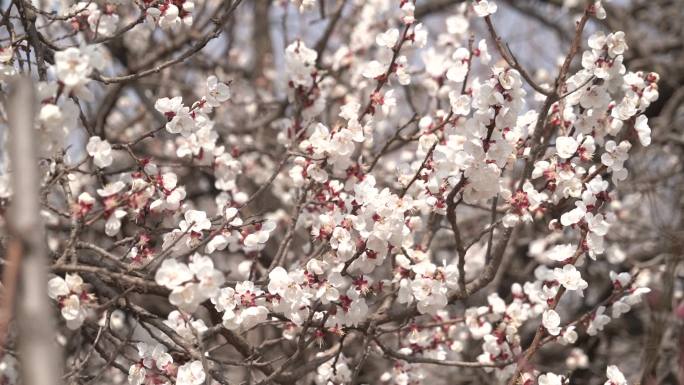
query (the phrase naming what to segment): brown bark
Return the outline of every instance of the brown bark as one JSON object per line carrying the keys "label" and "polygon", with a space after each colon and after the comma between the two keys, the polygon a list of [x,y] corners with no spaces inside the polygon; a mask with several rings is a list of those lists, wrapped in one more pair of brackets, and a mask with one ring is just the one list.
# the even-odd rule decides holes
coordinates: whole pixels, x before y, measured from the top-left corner
{"label": "brown bark", "polygon": [[10,132],[8,145],[11,161],[11,182],[14,195],[11,205],[8,224],[10,236],[20,247],[20,261],[19,282],[16,303],[16,314],[22,381],[23,385],[57,385],[61,383],[62,373],[62,365],[61,352],[55,340],[57,335],[53,317],[53,307],[47,295],[48,270],[47,269],[48,253],[45,241],[45,232],[40,213],[40,177],[35,139],[34,118],[36,114],[35,92],[30,79],[21,79],[14,82],[9,100],[9,122]]}

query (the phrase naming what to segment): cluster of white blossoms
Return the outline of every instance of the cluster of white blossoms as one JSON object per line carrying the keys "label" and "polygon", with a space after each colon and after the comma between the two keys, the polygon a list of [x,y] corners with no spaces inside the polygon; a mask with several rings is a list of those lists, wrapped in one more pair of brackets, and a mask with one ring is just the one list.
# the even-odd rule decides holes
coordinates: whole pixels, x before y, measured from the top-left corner
{"label": "cluster of white blossoms", "polygon": [[285,63],[289,80],[292,87],[311,87],[314,82],[316,74],[316,69],[315,62],[318,56],[316,52],[308,47],[304,42],[298,40],[289,45],[285,51]]}
{"label": "cluster of white blossoms", "polygon": [[[609,365],[606,371],[607,380],[603,385],[627,385],[628,383],[626,379],[618,367],[614,365]],[[537,377],[536,381],[538,385],[562,385],[566,384],[568,380],[566,376],[550,373],[551,372],[542,374]],[[531,378],[530,381],[534,381]]]}
{"label": "cluster of white blossoms", "polygon": [[38,120],[45,134],[45,141],[48,145],[46,150],[53,149],[52,140],[47,138],[51,135],[56,135],[60,136],[65,135],[76,125],[79,117],[79,109],[75,102],[67,97],[61,97],[60,87],[58,82],[41,82],[38,86],[38,98],[42,101],[38,117]]}
{"label": "cluster of white blossoms", "polygon": [[56,78],[63,87],[59,92],[67,96],[72,95],[88,101],[93,101],[93,95],[87,86],[90,82],[89,77],[94,70],[102,70],[106,65],[106,60],[99,46],[93,45],[88,45],[80,47],[71,47],[55,53],[55,63],[52,67]]}
{"label": "cluster of white blossoms", "polygon": [[[411,45],[418,47],[423,47],[427,38],[427,32],[422,24],[418,23],[410,29],[406,28],[407,33],[402,34],[397,28],[392,28],[384,32],[377,35],[375,42],[378,48],[377,56],[379,60],[372,60],[365,65],[361,74],[364,78],[382,80],[388,72],[396,76],[397,82],[402,85],[407,85],[411,83],[411,78],[408,72],[407,57],[402,55],[394,57],[394,51],[410,38]],[[391,98],[393,90],[389,90],[383,97],[383,112],[387,114],[386,100]],[[408,26],[414,23],[410,22],[404,21]],[[396,67],[391,71],[389,71],[391,66]]]}
{"label": "cluster of white blossoms", "polygon": [[74,16],[71,20],[72,26],[76,29],[89,29],[95,36],[106,37],[114,35],[117,29],[120,17],[116,11],[116,5],[117,1],[110,2],[102,7],[97,3],[81,1],[76,3],[67,9],[66,15]]}
{"label": "cluster of white blossoms", "polygon": [[[116,11],[127,4],[78,2],[64,14],[86,44],[60,45],[37,86],[39,104],[35,129],[52,138],[41,147],[41,158],[50,159],[78,141],[80,159],[46,160],[44,215],[51,233],[68,229],[68,242],[49,236],[50,254],[71,257],[72,264],[57,260],[55,272],[89,272],[53,277],[47,287],[69,329],[92,325],[98,298],[135,318],[135,337],[121,349],[130,385],[212,385],[222,363],[216,342],[223,338],[243,356],[245,372],[284,383],[299,375],[296,369],[277,367],[306,360],[317,363],[307,380],[326,385],[356,383],[364,360],[374,355],[391,362],[376,382],[400,385],[429,383],[430,375],[420,363],[461,363],[490,372],[492,381],[519,378],[522,384],[567,385],[569,377],[554,366],[538,370],[527,361],[542,346],[558,344],[568,353],[563,361],[572,369],[589,366],[587,355],[577,346],[581,336],[594,336],[641,302],[650,280],[602,256],[619,245],[611,236],[621,223],[618,185],[627,178],[631,151],[652,144],[646,110],[658,97],[659,74],[629,71],[623,62],[628,46],[624,32],[593,32],[574,74],[567,65],[556,82],[529,75],[512,56],[494,61],[485,37],[472,33],[502,12],[494,1],[474,0],[453,6],[454,13],[441,20],[444,28],[429,28],[419,22],[416,1],[354,1],[353,24],[341,27],[349,41],[286,38],[273,68],[245,78],[261,82],[256,86],[237,79],[239,70],[263,59],[226,50],[226,68],[202,68],[214,58],[204,52],[190,60],[178,48],[201,49],[224,30],[216,25],[224,11],[240,2],[198,2],[198,19],[216,5],[216,14],[193,27],[194,2],[183,0],[142,1],[137,21],[127,25]],[[121,28],[128,54],[145,52],[147,43],[165,39],[165,64],[146,69],[135,61],[106,63],[110,40]],[[149,72],[178,81],[176,67],[190,63],[199,67],[182,73],[188,84],[159,84],[157,96],[139,82]],[[17,46],[0,48],[0,82],[16,75]],[[104,118],[91,116],[90,105],[97,96],[106,102],[113,82],[124,100],[113,102]],[[268,360],[264,352],[280,343],[297,346],[291,358]],[[139,313],[137,295],[164,301],[154,315]],[[516,282],[489,282],[510,277],[504,269],[525,264],[527,275]],[[606,385],[628,385],[618,367],[609,366]],[[10,198],[4,159],[0,164],[0,198]],[[291,0],[302,13],[329,2]],[[606,17],[599,0],[586,8],[585,17]],[[86,286],[83,279],[112,271],[105,283]],[[237,27],[230,39],[213,41],[238,45],[244,31]],[[609,297],[598,299],[597,278],[608,284]],[[252,331],[261,328],[270,339],[261,347],[249,346],[263,336]],[[198,45],[191,45],[210,25],[218,28]],[[131,71],[121,77],[103,75],[121,66]],[[83,125],[84,131],[59,145],[53,137],[65,138]],[[121,336],[106,329],[102,346]],[[529,358],[528,333],[536,333]],[[343,1],[337,17],[349,17]],[[55,203],[64,194],[65,205]]]}
{"label": "cluster of white blossoms", "polygon": [[[314,245],[325,246],[303,265],[270,269],[265,282],[245,281],[222,288],[223,279],[207,261],[203,274],[196,270],[197,256],[188,265],[168,258],[157,271],[157,283],[171,289],[170,303],[189,312],[210,298],[228,330],[250,330],[276,314],[299,327],[312,320],[333,331],[357,326],[369,320],[371,298],[395,291],[398,303],[416,307],[417,313],[449,321],[450,295],[459,289],[461,277],[456,262],[439,264],[411,234],[426,225],[420,214],[449,215],[454,188],[464,202],[476,206],[497,197],[506,202],[502,225],[509,228],[539,220],[549,208],[562,204],[568,208],[547,224],[552,232],[576,230],[575,243],[553,243],[542,253],[548,265],[541,264],[534,272],[534,280],[511,285],[512,299],[508,302],[494,293],[488,296],[488,306],[466,308],[463,321],[436,335],[437,329],[413,330],[400,352],[443,360],[462,351],[466,337],[482,341],[482,352],[477,359],[483,366],[506,362],[522,353],[519,329],[534,319],[562,344],[574,345],[581,330],[578,324],[564,320],[556,305],[566,291],[581,297],[589,285],[581,273],[584,253],[594,259],[604,252],[604,238],[617,218],[608,210],[610,184],[601,174],[607,170],[614,184],[626,177],[624,165],[631,144],[619,134],[624,129],[636,130],[642,146],[650,143],[650,130],[642,113],[657,96],[657,74],[626,72],[621,59],[627,47],[622,33],[592,35],[582,61],[583,68],[568,78],[560,89],[569,95],[551,104],[547,121],[559,134],[548,139],[553,149],[541,158],[525,146],[538,128],[538,113],[526,109],[524,79],[517,70],[495,65],[483,76],[472,76],[473,57],[488,66],[491,59],[484,39],[476,46],[463,47],[451,37],[444,37],[445,52],[429,51],[422,54],[427,75],[412,81],[407,57],[398,52],[423,46],[428,32],[404,14],[401,28],[387,28],[365,44],[376,52],[373,60],[353,64],[370,91],[367,103],[350,96],[340,108],[338,123],[331,128],[316,119],[329,90],[316,65],[318,54],[299,40],[286,47],[285,57],[290,99],[302,114],[287,123],[281,141],[299,150],[287,172],[291,184],[301,189],[314,189],[316,205],[301,214],[299,221],[308,229]],[[390,114],[397,101],[393,88],[383,92],[382,86],[395,81],[404,86],[418,80],[447,99],[448,109],[418,119],[418,146],[413,158],[405,158],[396,169],[401,195],[382,185],[356,157],[360,149],[375,138],[377,116]],[[223,202],[218,205],[225,225],[208,242],[207,251],[234,250],[258,252],[277,228],[274,222],[246,226],[236,210]],[[188,108],[180,97],[159,99],[155,107],[168,118],[167,131],[187,138],[209,137],[197,133],[204,107],[217,105],[229,97],[228,87],[209,79],[210,96]],[[629,275],[611,276],[617,290],[627,290],[610,303],[612,318],[604,305],[596,308],[584,320],[584,330],[592,336],[639,301],[649,289],[636,286]],[[188,231],[197,239],[186,247],[195,247],[213,226],[204,212],[188,211],[168,243]],[[529,177],[517,188],[511,188],[503,174],[518,158],[532,162]],[[343,358],[339,358],[320,367],[317,375],[322,382],[347,375]],[[481,272],[483,254],[472,249],[465,256],[469,261],[462,271],[470,278]],[[213,166],[219,176],[223,166],[233,179],[243,167],[232,155],[222,152],[234,166],[222,165],[217,156]],[[479,17],[489,16],[498,9],[493,2],[477,1],[472,7]],[[450,17],[446,26],[456,34],[467,30],[467,16]],[[563,376],[548,372],[537,377],[540,384],[563,383]],[[376,275],[392,260],[392,279],[376,279]],[[399,366],[394,377],[407,375]],[[510,375],[512,366],[498,372]],[[602,163],[591,164],[597,155]],[[618,376],[611,370],[611,382]]]}
{"label": "cluster of white blossoms", "polygon": [[200,303],[217,295],[220,287],[224,282],[224,277],[222,272],[214,268],[213,262],[211,258],[197,254],[190,256],[190,262],[187,264],[180,262],[175,259],[166,259],[155,273],[155,280],[158,284],[171,290],[169,297],[169,302],[173,305],[184,311],[191,313],[195,311]]}
{"label": "cluster of white blossoms", "polygon": [[231,97],[230,87],[212,75],[207,78],[206,85],[206,95],[190,106],[185,106],[182,97],[160,98],[155,103],[155,109],[163,115],[167,120],[165,127],[168,132],[174,134],[181,134],[176,140],[178,146],[175,154],[179,157],[189,157],[213,166],[217,177],[215,182],[216,188],[225,191],[235,190],[235,179],[241,172],[241,165],[226,147],[216,145],[219,136],[214,127],[214,122],[209,116],[213,109],[226,103]]}
{"label": "cluster of white blossoms", "polygon": [[83,279],[78,274],[66,274],[64,278],[58,276],[51,279],[48,283],[48,293],[49,297],[57,301],[62,316],[66,322],[67,327],[74,330],[80,328],[88,314],[88,307],[95,302],[95,296],[86,290]]}
{"label": "cluster of white blossoms", "polygon": [[176,29],[182,26],[192,26],[193,22],[193,13],[195,6],[194,2],[186,0],[165,0],[159,1],[148,2],[153,5],[146,8],[146,21],[152,25],[157,25],[163,29]]}
{"label": "cluster of white blossoms", "polygon": [[[46,71],[51,78],[37,83],[37,98],[40,102],[37,119],[39,131],[41,136],[41,151],[46,154],[69,147],[68,135],[78,124],[80,110],[76,100],[87,102],[94,102],[94,96],[89,87],[93,70],[102,71],[107,67],[106,52],[98,45],[82,45],[78,47],[71,47],[55,52],[54,57],[54,64],[47,66]],[[16,62],[13,58],[15,53],[14,48],[0,48],[0,80],[11,77],[16,74],[11,63]],[[107,154],[97,161],[104,166],[107,162]]]}
{"label": "cluster of white blossoms", "polygon": [[112,149],[110,144],[106,140],[102,140],[100,137],[94,136],[89,139],[87,144],[86,149],[89,155],[93,157],[93,163],[98,167],[102,168],[107,167],[112,164],[113,160]]}
{"label": "cluster of white blossoms", "polygon": [[202,362],[198,360],[188,362],[182,365],[174,363],[173,358],[167,351],[166,347],[161,344],[151,345],[141,342],[137,344],[139,360],[129,367],[128,380],[129,384],[134,385],[156,384],[165,385],[200,385],[205,383],[206,375]]}
{"label": "cluster of white blossoms", "polygon": [[[207,94],[191,107],[184,107],[180,97],[171,99],[165,98],[158,100],[155,106],[168,120],[165,127],[171,133],[181,134],[183,142],[178,149],[178,156],[188,156],[211,160],[208,154],[214,154],[213,165],[218,177],[215,183],[217,188],[232,192],[236,198],[241,196],[235,185],[235,178],[241,171],[241,165],[221,146],[215,146],[218,136],[207,114],[230,98],[230,89],[226,84],[221,82],[214,76],[210,76],[207,81]],[[170,171],[162,172],[157,165],[145,159],[135,159],[139,162],[140,172],[134,173],[129,178],[113,182],[98,191],[106,220],[105,229],[108,236],[113,237],[120,233],[123,218],[136,219],[150,212],[157,214],[176,213],[181,208],[186,196],[185,186],[178,185],[178,176]],[[211,227],[211,223],[203,211],[188,209],[185,213],[185,219],[179,223],[179,228],[165,235],[164,245],[177,249],[181,246],[189,248],[201,240],[203,232]],[[110,142],[94,135],[89,140],[86,146],[86,153],[92,157],[94,165],[101,168],[110,166],[114,158],[114,151]],[[142,233],[139,238],[143,241],[129,251],[129,258],[140,265],[153,257],[148,235]],[[87,192],[83,192],[79,197],[75,210],[81,218],[85,217],[96,203],[95,199]],[[249,246],[256,249],[268,239],[267,232]],[[240,225],[239,218],[233,222],[234,227]],[[177,242],[177,238],[185,238],[182,243]],[[219,239],[211,239],[215,242]]]}
{"label": "cluster of white blossoms", "polygon": [[325,362],[317,368],[317,372],[315,380],[317,385],[343,384],[348,383],[352,380],[353,371],[349,365],[348,358],[343,355],[345,354],[340,354],[340,356]]}
{"label": "cluster of white blossoms", "polygon": [[249,281],[245,281],[235,285],[235,289],[228,287],[221,289],[218,293],[212,300],[219,312],[223,312],[223,324],[227,329],[234,330],[240,328],[248,329],[265,321],[268,317],[269,311],[266,306],[266,297],[264,291],[255,287],[254,283]]}
{"label": "cluster of white blossoms", "polygon": [[198,360],[195,360],[182,365],[178,368],[175,385],[201,385],[205,383],[206,375],[202,362]]}
{"label": "cluster of white blossoms", "polygon": [[168,318],[164,323],[171,328],[180,336],[190,341],[194,341],[201,337],[203,333],[207,331],[208,329],[205,323],[202,319],[193,319],[192,316],[182,311],[175,310],[168,314]]}
{"label": "cluster of white blossoms", "polygon": [[162,344],[150,345],[142,342],[137,344],[138,354],[139,360],[129,368],[128,381],[130,385],[141,385],[150,383],[169,384],[168,377],[176,371],[176,367],[171,356],[167,351],[166,347]]}

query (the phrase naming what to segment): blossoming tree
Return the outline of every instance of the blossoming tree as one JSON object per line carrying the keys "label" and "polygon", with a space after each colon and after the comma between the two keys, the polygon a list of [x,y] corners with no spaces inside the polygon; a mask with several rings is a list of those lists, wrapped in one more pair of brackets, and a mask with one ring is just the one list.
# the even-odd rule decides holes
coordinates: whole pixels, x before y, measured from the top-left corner
{"label": "blossoming tree", "polygon": [[[659,97],[659,74],[626,66],[630,35],[603,27],[611,15],[598,0],[563,8],[574,29],[552,66],[535,63],[535,51],[513,52],[497,24],[513,6],[490,1],[334,0],[198,0],[51,2],[14,0],[3,10],[0,58],[4,137],[20,134],[7,118],[7,92],[21,86],[15,79],[31,77],[35,95],[33,133],[41,158],[32,165],[3,153],[0,191],[3,207],[21,200],[22,191],[10,181],[25,167],[39,168],[41,213],[46,231],[48,277],[42,285],[59,329],[46,343],[59,346],[66,356],[53,383],[170,384],[409,384],[452,383],[550,385],[581,383],[625,385],[642,374],[614,353],[600,336],[640,304],[652,285],[666,293],[674,283],[658,282],[657,269],[626,262],[629,249],[614,235],[626,233],[631,221],[621,187],[630,183],[630,154],[653,142],[646,111]],[[8,322],[1,323],[0,384],[21,383],[19,372],[41,368],[16,350],[23,338],[11,305],[2,308]],[[22,293],[7,285],[23,253],[10,253],[11,231],[5,241],[3,296],[22,302]],[[641,336],[623,336],[625,346],[639,346]]]}

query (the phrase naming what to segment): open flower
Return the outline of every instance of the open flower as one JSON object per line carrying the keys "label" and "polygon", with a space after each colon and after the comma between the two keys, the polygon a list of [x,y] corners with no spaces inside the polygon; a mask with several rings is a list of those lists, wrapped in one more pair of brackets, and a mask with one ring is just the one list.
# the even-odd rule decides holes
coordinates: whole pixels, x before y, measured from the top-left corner
{"label": "open flower", "polygon": [[581,294],[582,291],[588,287],[588,283],[582,279],[580,272],[576,269],[574,265],[570,264],[566,264],[563,268],[558,268],[554,269],[554,276],[558,282],[568,290],[579,290]]}
{"label": "open flower", "polygon": [[399,30],[395,28],[391,28],[385,32],[381,33],[376,36],[376,44],[381,47],[388,48],[393,48],[396,44],[398,40],[400,35]]}
{"label": "open flower", "polygon": [[606,372],[608,379],[603,385],[627,385],[628,383],[625,377],[616,365],[611,365],[607,367]]}
{"label": "open flower", "polygon": [[179,225],[181,231],[190,231],[195,233],[202,234],[204,230],[209,230],[211,227],[211,222],[208,218],[206,212],[198,210],[187,210],[184,215],[184,220],[181,221]]}
{"label": "open flower", "polygon": [[556,138],[556,149],[559,156],[564,159],[567,159],[572,157],[578,149],[579,145],[573,137],[563,136]]}
{"label": "open flower", "polygon": [[208,257],[197,254],[190,256],[190,263],[186,264],[173,259],[168,259],[164,261],[155,274],[155,280],[157,284],[162,285],[170,289],[169,302],[185,312],[190,313],[194,312],[201,303],[206,300],[215,296],[218,292],[220,287],[225,281],[222,273],[214,267],[213,261]]}
{"label": "open flower", "polygon": [[57,51],[55,54],[55,58],[56,74],[59,80],[68,88],[75,88],[88,82],[88,77],[92,69],[88,55],[83,53],[78,47],[71,47],[61,51]]}
{"label": "open flower", "polygon": [[275,222],[271,221],[267,221],[262,224],[258,225],[255,231],[247,235],[244,239],[244,245],[247,250],[258,250],[262,248],[268,240],[272,231],[276,228]]}
{"label": "open flower", "polygon": [[206,100],[209,105],[213,107],[217,107],[231,98],[231,94],[229,86],[224,83],[219,81],[217,77],[212,75],[207,78],[207,85],[208,93],[206,97]]}
{"label": "open flower", "polygon": [[285,53],[285,64],[287,73],[294,86],[310,87],[313,83],[313,78],[312,74],[316,71],[315,65],[318,55],[316,51],[309,48],[302,41],[298,40],[288,46]]}
{"label": "open flower", "polygon": [[184,283],[192,279],[193,275],[189,268],[186,264],[178,262],[176,259],[165,259],[155,274],[155,280],[157,284],[164,286],[170,289],[174,289]]}
{"label": "open flower", "polygon": [[449,99],[453,114],[465,116],[469,114],[470,110],[471,98],[467,95],[460,95],[455,91],[449,92]]}
{"label": "open flower", "polygon": [[178,369],[176,380],[176,385],[201,385],[205,382],[206,375],[201,361],[193,361],[180,366]]}
{"label": "open flower", "polygon": [[549,373],[541,374],[537,379],[537,384],[540,385],[563,385],[564,378],[563,376],[548,372]]}
{"label": "open flower", "polygon": [[482,0],[476,0],[473,5],[473,7],[478,17],[485,17],[490,15],[496,12],[498,7],[494,1]]}
{"label": "open flower", "polygon": [[640,143],[645,147],[650,145],[651,141],[651,130],[648,124],[648,118],[644,115],[639,115],[636,119],[634,127],[637,132]]}
{"label": "open flower", "polygon": [[62,316],[66,321],[67,328],[74,330],[79,328],[83,323],[87,315],[89,304],[94,300],[93,296],[85,291],[84,283],[81,277],[76,274],[68,274],[63,278],[58,276],[51,279],[48,283],[48,296],[58,302]]}
{"label": "open flower", "polygon": [[158,99],[155,103],[155,109],[164,115],[167,120],[165,127],[168,132],[175,134],[180,134],[186,137],[190,136],[195,130],[195,120],[191,117],[189,108],[183,105],[182,97],[175,97],[173,98],[164,98]]}
{"label": "open flower", "polygon": [[555,336],[559,334],[561,330],[560,325],[561,320],[560,317],[556,311],[551,309],[547,309],[543,314],[542,318],[542,322],[543,326],[547,329],[548,333]]}

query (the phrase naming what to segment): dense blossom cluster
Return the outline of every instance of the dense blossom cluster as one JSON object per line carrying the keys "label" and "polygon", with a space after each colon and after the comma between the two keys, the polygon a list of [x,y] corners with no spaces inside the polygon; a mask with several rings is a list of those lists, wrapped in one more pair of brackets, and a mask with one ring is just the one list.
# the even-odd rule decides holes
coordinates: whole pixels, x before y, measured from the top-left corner
{"label": "dense blossom cluster", "polygon": [[[50,160],[45,176],[45,216],[49,225],[48,244],[56,258],[47,290],[69,328],[87,337],[113,322],[108,309],[116,308],[126,314],[132,336],[106,331],[105,344],[120,344],[108,364],[126,367],[129,385],[227,383],[225,366],[242,366],[257,383],[293,383],[292,378],[308,376],[317,384],[355,384],[369,355],[389,361],[376,376],[366,373],[365,383],[418,384],[432,381],[428,363],[479,369],[493,381],[547,385],[567,385],[570,375],[559,365],[552,366],[554,372],[533,365],[535,353],[545,346],[561,346],[569,370],[588,366],[586,353],[576,345],[581,338],[594,336],[641,302],[653,277],[635,270],[617,272],[604,255],[620,248],[609,236],[622,222],[618,185],[627,179],[630,152],[653,141],[645,111],[658,97],[658,74],[626,69],[623,58],[629,47],[625,33],[596,31],[586,38],[582,28],[589,19],[607,17],[599,0],[588,5],[577,22],[577,48],[586,44],[586,51],[570,52],[555,81],[530,76],[503,47],[491,23],[502,7],[489,0],[465,1],[434,29],[419,22],[414,1],[355,1],[345,43],[326,53],[326,42],[286,35],[276,74],[257,74],[274,83],[261,89],[237,80],[238,72],[197,70],[177,77],[178,85],[161,85],[153,96],[140,84],[111,92],[123,101],[111,102],[106,86],[142,79],[145,65],[112,62],[115,46],[97,43],[122,33],[140,38],[123,41],[130,53],[154,49],[144,43],[164,34],[179,48],[205,28],[194,17],[204,17],[209,2],[146,0],[139,4],[140,18],[131,24],[123,2],[77,3],[63,13],[75,32],[84,36],[78,44],[57,50],[37,85],[42,156]],[[504,258],[530,259],[524,281],[503,283],[498,292],[487,285],[502,274]],[[14,46],[0,49],[0,80],[6,82],[17,74],[19,55]],[[101,101],[117,111],[88,123],[84,104]],[[605,385],[629,384],[619,368],[607,367]],[[0,361],[0,384],[16,383],[11,361]],[[512,234],[524,234],[530,247],[526,252],[511,251]],[[219,25],[239,3],[227,1],[210,21]],[[302,15],[318,7],[315,1],[292,1]],[[0,178],[0,196],[11,201],[13,193],[5,177]],[[223,346],[230,344],[245,362],[227,360]],[[280,106],[277,116],[268,118],[260,104]],[[123,66],[130,72],[120,82],[109,76]],[[474,33],[473,25],[488,27],[490,34]],[[149,70],[155,74],[186,59]],[[86,137],[62,139],[77,130]]]}
{"label": "dense blossom cluster", "polygon": [[95,302],[94,296],[87,292],[82,278],[76,274],[67,274],[65,278],[57,276],[51,279],[48,283],[48,295],[57,302],[67,326],[71,329],[77,329],[82,325],[87,315],[87,308],[89,304]]}

